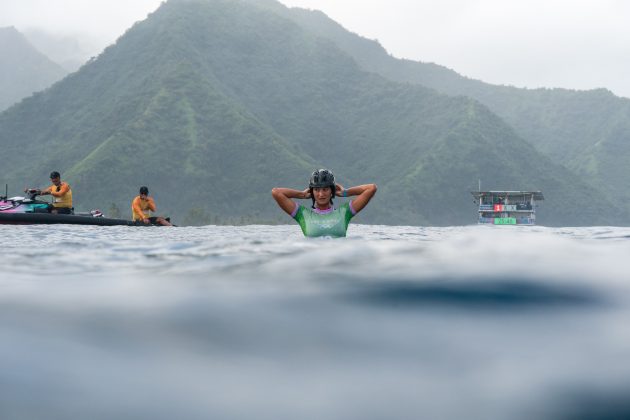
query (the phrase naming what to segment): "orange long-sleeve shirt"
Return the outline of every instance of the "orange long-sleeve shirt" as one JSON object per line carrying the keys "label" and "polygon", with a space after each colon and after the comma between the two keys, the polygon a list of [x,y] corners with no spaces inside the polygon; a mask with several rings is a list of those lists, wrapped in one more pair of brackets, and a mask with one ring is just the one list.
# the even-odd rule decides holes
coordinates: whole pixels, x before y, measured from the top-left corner
{"label": "orange long-sleeve shirt", "polygon": [[133,221],[140,221],[151,216],[149,212],[156,212],[156,206],[154,201],[152,197],[148,197],[144,201],[140,196],[136,196],[132,202],[132,217]]}

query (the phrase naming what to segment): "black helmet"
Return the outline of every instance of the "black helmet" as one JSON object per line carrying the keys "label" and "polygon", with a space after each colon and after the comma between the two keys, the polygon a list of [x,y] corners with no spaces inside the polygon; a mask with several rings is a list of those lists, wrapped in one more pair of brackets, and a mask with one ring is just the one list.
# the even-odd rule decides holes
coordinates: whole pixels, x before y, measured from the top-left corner
{"label": "black helmet", "polygon": [[142,194],[148,195],[149,192],[148,187],[144,186],[140,187],[139,193]]}
{"label": "black helmet", "polygon": [[60,178],[60,173],[56,171],[54,171],[50,173],[50,179]]}
{"label": "black helmet", "polygon": [[335,179],[334,174],[330,171],[326,169],[320,169],[313,172],[311,176],[309,184],[309,188],[319,188],[330,187],[334,190],[336,186],[335,183]]}

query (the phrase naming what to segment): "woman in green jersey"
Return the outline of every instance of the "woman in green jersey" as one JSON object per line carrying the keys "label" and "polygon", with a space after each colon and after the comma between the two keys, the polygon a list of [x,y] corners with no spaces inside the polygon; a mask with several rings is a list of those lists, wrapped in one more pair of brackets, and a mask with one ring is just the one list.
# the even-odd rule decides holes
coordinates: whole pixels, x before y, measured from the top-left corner
{"label": "woman in green jersey", "polygon": [[[302,191],[285,188],[273,188],[272,196],[283,210],[296,220],[305,236],[310,237],[324,236],[345,237],[348,225],[351,219],[365,207],[376,192],[377,188],[376,184],[367,184],[345,189],[335,182],[334,174],[326,169],[321,169],[314,172],[311,177],[308,188]],[[333,196],[344,197],[357,196],[357,198],[336,208],[333,207]],[[308,208],[293,201],[292,199],[308,199],[312,199],[312,207]]]}

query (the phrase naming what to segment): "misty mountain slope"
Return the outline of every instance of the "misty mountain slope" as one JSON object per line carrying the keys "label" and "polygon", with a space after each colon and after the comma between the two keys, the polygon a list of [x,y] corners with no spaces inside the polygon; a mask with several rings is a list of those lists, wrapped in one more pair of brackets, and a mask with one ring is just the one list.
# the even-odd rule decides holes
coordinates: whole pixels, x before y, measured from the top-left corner
{"label": "misty mountain slope", "polygon": [[[282,135],[293,139],[313,156],[317,156],[333,167],[351,167],[367,162],[381,164],[378,168],[385,176],[395,177],[430,147],[446,128],[458,123],[469,110],[470,100],[437,94],[432,90],[407,84],[391,83],[384,79],[361,71],[351,59],[334,45],[320,38],[306,37],[302,28],[274,14],[285,7],[272,8],[273,13],[266,13],[234,2],[227,8],[208,9],[199,1],[193,18],[205,21],[207,31],[192,35],[212,50],[206,56],[213,61],[207,65],[230,94],[247,106]],[[247,36],[250,41],[233,43],[237,48],[224,49],[226,34],[222,22],[226,19],[239,23],[239,37]],[[196,27],[180,16],[181,31]],[[260,20],[257,25],[248,24],[244,19],[249,14]],[[362,153],[355,163],[348,157],[357,152]],[[268,2],[272,7],[278,3]],[[255,42],[260,38],[266,42]]]}
{"label": "misty mountain slope", "polygon": [[331,40],[343,50],[352,56],[363,69],[380,74],[391,80],[423,85],[450,95],[464,95],[477,99],[506,121],[522,137],[553,160],[560,163],[618,199],[620,189],[626,206],[630,206],[630,191],[625,186],[625,181],[630,175],[626,163],[630,142],[630,100],[617,97],[605,89],[578,91],[563,89],[523,89],[506,86],[497,86],[464,77],[451,70],[436,64],[397,59],[389,55],[378,42],[365,39],[348,31],[319,11],[281,8],[270,2],[266,3],[318,36]]}
{"label": "misty mountain slope", "polygon": [[[579,181],[570,181],[575,177],[567,169],[555,164],[517,136],[503,121],[471,100],[469,107],[468,117],[443,135],[421,158],[413,169],[403,178],[386,186],[384,195],[392,202],[410,201],[401,208],[407,208],[413,203],[421,203],[425,214],[440,214],[440,224],[448,225],[459,224],[474,207],[471,195],[461,195],[459,191],[476,191],[481,180],[483,190],[513,190],[516,184],[520,190],[537,190],[543,185],[546,199],[540,206],[538,213],[538,223],[549,224],[580,225],[586,218],[594,224],[608,224],[612,218],[595,206],[583,205],[580,200],[585,196],[594,197],[612,206],[610,210],[623,215],[624,211],[608,201],[600,191]],[[444,162],[457,162],[457,170],[460,174],[456,179],[450,175],[454,168]],[[615,222],[622,223],[623,219],[619,218]],[[409,216],[403,213],[402,218]]]}
{"label": "misty mountain slope", "polygon": [[592,137],[595,143],[590,146],[579,156],[569,163],[569,167],[590,178],[601,188],[607,190],[612,197],[625,203],[630,203],[630,190],[628,186],[629,169],[627,164],[630,160],[630,121],[625,116],[617,113],[616,120],[613,120],[597,134]]}
{"label": "misty mountain slope", "polygon": [[0,28],[0,85],[0,112],[35,92],[46,88],[64,77],[68,73],[63,68],[49,59],[34,48],[21,33],[12,27]]}
{"label": "misty mountain slope", "polygon": [[[557,191],[548,201],[551,212],[541,216],[541,222],[552,224],[588,224],[601,203],[615,207],[597,194],[598,203],[585,203],[582,216],[575,216],[562,205],[574,199],[574,188],[588,188],[533,149],[484,106],[466,97],[449,97],[420,86],[398,83],[362,70],[352,58],[330,41],[314,35],[272,8],[233,0],[171,0],[125,33],[115,45],[52,88],[30,98],[0,116],[0,140],[8,162],[3,171],[10,184],[42,184],[50,170],[59,169],[74,188],[78,207],[106,207],[112,202],[125,209],[141,184],[148,184],[163,210],[183,216],[188,209],[203,208],[213,215],[287,220],[268,194],[274,185],[304,189],[312,169],[325,166],[334,170],[343,184],[375,182],[382,188],[359,220],[366,222],[418,224],[474,223],[477,215],[469,194],[481,177],[485,185]],[[601,213],[602,223],[614,223],[619,212]]]}
{"label": "misty mountain slope", "polygon": [[[259,202],[267,198],[276,178],[288,182],[311,168],[314,164],[296,153],[270,129],[259,122],[247,111],[237,106],[191,72],[180,71],[174,79],[166,79],[145,110],[116,132],[90,154],[67,171],[67,176],[74,179],[82,194],[104,203],[110,197],[116,197],[123,185],[128,197],[134,194],[139,185],[154,185],[157,193],[169,198],[162,200],[167,209],[176,213],[182,213],[193,207],[201,207],[213,214],[230,214],[234,209],[234,202],[253,213],[260,214]],[[248,185],[249,193],[241,196],[235,186]],[[285,169],[283,174],[276,174],[275,166],[268,163],[270,159]],[[103,173],[110,173],[108,184],[102,185]],[[180,83],[182,75],[189,82],[184,85]]]}
{"label": "misty mountain slope", "polygon": [[[217,90],[210,74],[200,73],[192,55],[192,63],[182,51],[171,31],[144,34],[142,25],[130,32],[124,43],[106,50],[102,56],[48,91],[29,99],[16,109],[0,116],[0,139],[8,154],[15,156],[5,167],[16,179],[27,180],[32,186],[42,182],[50,168],[61,168],[65,178],[71,180],[79,206],[89,200],[93,206],[106,208],[112,201],[122,208],[128,207],[125,197],[134,197],[140,184],[158,185],[169,193],[164,209],[181,212],[195,206],[207,207],[213,214],[229,214],[235,206],[231,201],[233,183],[249,185],[248,194],[239,196],[235,201],[246,209],[258,214],[257,202],[267,198],[275,182],[287,182],[311,170],[314,164],[296,153],[295,149],[244,109]],[[277,174],[272,162],[283,167],[284,173]],[[31,162],[38,155],[36,168]],[[20,137],[9,135],[19,131]],[[146,46],[154,49],[147,54]]]}
{"label": "misty mountain slope", "polygon": [[68,35],[51,32],[45,29],[37,28],[32,28],[24,32],[25,36],[34,47],[69,72],[74,72],[80,68],[89,59],[92,54],[88,51],[93,51],[97,50],[96,41],[89,37],[77,35]]}

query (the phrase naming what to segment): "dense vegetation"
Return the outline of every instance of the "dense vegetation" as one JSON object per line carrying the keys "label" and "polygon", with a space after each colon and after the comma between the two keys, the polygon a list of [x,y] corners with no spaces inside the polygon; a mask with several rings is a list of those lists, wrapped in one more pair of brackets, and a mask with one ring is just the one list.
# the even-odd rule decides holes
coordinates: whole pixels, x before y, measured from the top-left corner
{"label": "dense vegetation", "polygon": [[36,50],[26,39],[22,34],[12,27],[0,28],[0,112],[36,91],[44,89],[61,79],[67,72],[61,67]]}
{"label": "dense vegetation", "polygon": [[[322,38],[287,16],[287,9],[274,2],[263,3],[228,0],[171,0],[135,26],[97,58],[47,91],[36,94],[0,116],[0,141],[5,159],[1,180],[18,186],[42,184],[50,170],[58,168],[73,187],[78,207],[98,207],[125,214],[140,185],[148,185],[162,211],[174,215],[175,222],[192,224],[288,221],[268,194],[274,185],[304,189],[310,172],[317,167],[331,167],[344,185],[371,182],[379,184],[379,194],[359,219],[365,222],[400,224],[468,224],[476,221],[476,209],[469,192],[476,189],[479,178],[487,189],[543,190],[548,198],[539,215],[540,223],[562,225],[623,223],[627,216],[604,196],[520,138],[513,129],[479,102],[461,96],[453,98],[416,84],[399,83],[367,71],[331,40]],[[572,206],[585,195],[597,200]]]}
{"label": "dense vegetation", "polygon": [[[313,34],[330,40],[352,57],[364,70],[374,72],[394,81],[422,85],[450,95],[464,95],[475,99],[484,104],[513,128],[517,134],[555,162],[560,163],[626,208],[630,210],[630,190],[627,186],[630,173],[627,162],[630,155],[630,99],[616,97],[607,90],[578,91],[563,89],[523,89],[507,86],[497,86],[464,77],[451,70],[436,64],[397,59],[389,55],[376,41],[368,40],[349,32],[320,12],[278,7],[275,1],[266,1],[266,6],[294,21]],[[585,192],[580,198],[580,202],[589,199]]]}

